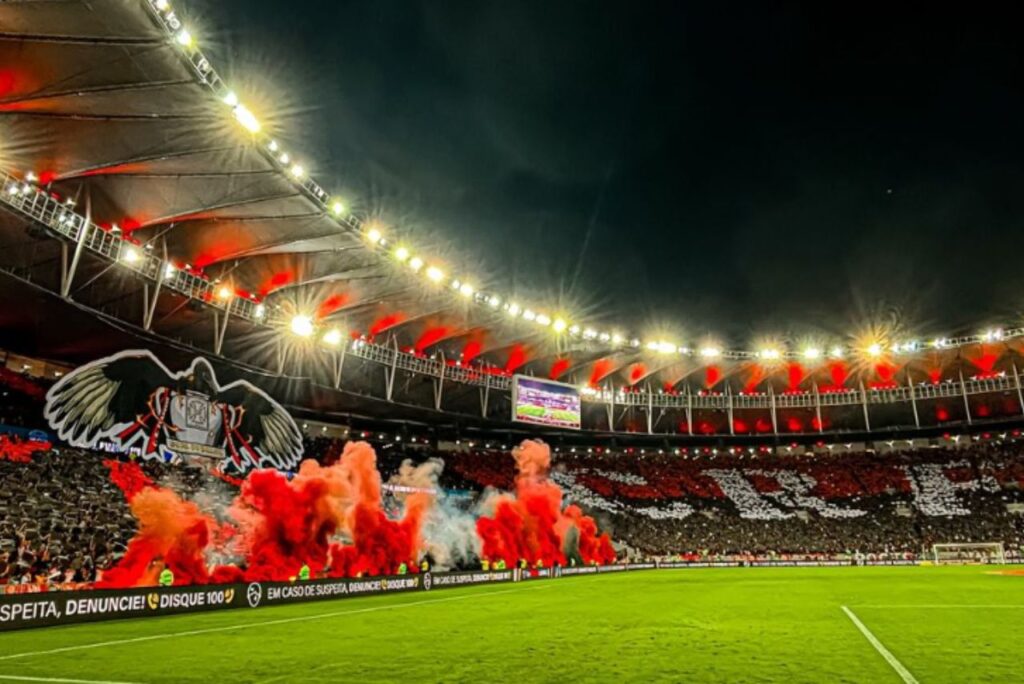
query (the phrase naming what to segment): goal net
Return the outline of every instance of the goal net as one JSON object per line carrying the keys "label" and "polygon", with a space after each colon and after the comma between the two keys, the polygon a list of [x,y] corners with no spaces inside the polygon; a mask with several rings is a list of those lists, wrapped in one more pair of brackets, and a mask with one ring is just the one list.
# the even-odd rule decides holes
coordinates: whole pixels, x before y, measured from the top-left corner
{"label": "goal net", "polygon": [[999,563],[1005,562],[1004,547],[1003,542],[988,542],[984,543],[951,543],[933,544],[934,563],[939,564],[976,564]]}

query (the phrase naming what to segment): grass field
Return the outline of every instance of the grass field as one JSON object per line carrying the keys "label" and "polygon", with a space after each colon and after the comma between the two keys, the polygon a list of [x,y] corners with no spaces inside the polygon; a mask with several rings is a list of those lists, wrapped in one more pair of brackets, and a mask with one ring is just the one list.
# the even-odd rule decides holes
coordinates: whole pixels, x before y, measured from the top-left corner
{"label": "grass field", "polygon": [[[993,575],[988,567],[912,568],[726,569],[651,571],[353,599],[34,630],[0,635],[0,681],[177,682],[467,682],[680,681],[879,682],[1024,682],[1024,576]],[[857,627],[854,617],[892,658],[892,665]]]}

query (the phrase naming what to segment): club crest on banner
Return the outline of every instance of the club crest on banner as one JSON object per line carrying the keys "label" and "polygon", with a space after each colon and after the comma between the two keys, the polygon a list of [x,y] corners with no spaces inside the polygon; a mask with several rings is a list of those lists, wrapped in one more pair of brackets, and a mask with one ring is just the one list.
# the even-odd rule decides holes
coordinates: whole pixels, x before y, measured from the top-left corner
{"label": "club crest on banner", "polygon": [[242,379],[221,387],[208,360],[198,356],[184,371],[173,373],[148,350],[129,350],[96,360],[67,374],[47,392],[44,416],[61,439],[79,448],[96,448],[100,442],[110,442],[123,451],[138,451],[144,458],[186,462],[242,471],[257,467],[290,468],[297,464],[302,453],[302,434],[290,415],[271,396]]}

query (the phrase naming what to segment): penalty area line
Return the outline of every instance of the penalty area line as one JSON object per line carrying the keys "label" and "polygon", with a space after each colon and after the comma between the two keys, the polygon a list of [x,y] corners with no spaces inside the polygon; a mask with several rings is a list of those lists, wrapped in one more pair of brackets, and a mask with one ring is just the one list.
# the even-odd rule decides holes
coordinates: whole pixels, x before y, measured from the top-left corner
{"label": "penalty area line", "polygon": [[69,678],[46,677],[14,675],[6,675],[0,674],[0,681],[38,682],[53,683],[80,684],[139,684],[132,682],[125,682],[105,680],[92,680]]}
{"label": "penalty area line", "polygon": [[842,610],[875,649],[889,664],[903,680],[907,684],[919,684],[918,680],[907,669],[874,635],[848,607],[843,605]]}
{"label": "penalty area line", "polygon": [[[165,633],[76,645],[36,651],[31,651],[5,655],[0,655],[0,661],[5,661],[36,656],[41,656],[100,648],[111,646],[140,643],[157,640],[201,635],[318,620],[351,615],[399,609],[431,604],[458,601],[529,590],[548,589],[552,585],[542,584],[501,590],[476,593],[378,606],[278,619],[253,622],[238,623],[216,627]],[[73,680],[50,680],[54,681],[75,681]]]}

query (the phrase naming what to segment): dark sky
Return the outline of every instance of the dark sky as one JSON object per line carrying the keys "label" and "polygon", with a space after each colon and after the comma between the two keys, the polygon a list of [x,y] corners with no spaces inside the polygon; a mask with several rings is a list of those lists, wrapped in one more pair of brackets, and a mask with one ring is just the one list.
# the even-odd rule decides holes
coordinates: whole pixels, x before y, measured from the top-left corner
{"label": "dark sky", "polygon": [[364,211],[381,212],[414,242],[463,264],[484,285],[609,324],[624,322],[637,331],[662,331],[683,342],[711,332],[740,347],[761,335],[791,335],[813,330],[847,334],[866,321],[895,319],[922,334],[959,332],[1018,318],[1024,281],[1017,262],[1024,248],[1024,106],[1019,24],[1013,17],[973,13],[969,4],[946,16],[934,3],[919,10],[819,2],[800,8],[777,3],[519,2],[224,0],[204,6],[200,34],[240,92],[257,92],[290,146],[303,150],[315,175],[331,187],[346,187]]}

